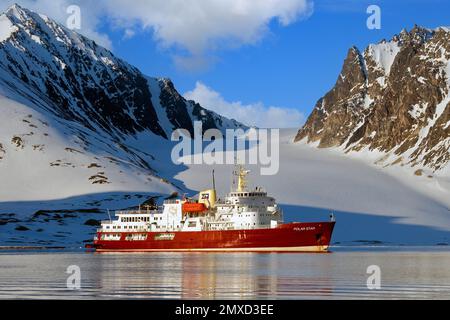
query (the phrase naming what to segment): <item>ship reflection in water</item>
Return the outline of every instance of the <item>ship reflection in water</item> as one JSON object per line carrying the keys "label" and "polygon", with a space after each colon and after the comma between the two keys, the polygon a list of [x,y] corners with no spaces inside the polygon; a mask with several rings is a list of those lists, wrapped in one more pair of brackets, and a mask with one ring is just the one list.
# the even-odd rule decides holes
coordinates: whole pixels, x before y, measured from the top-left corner
{"label": "ship reflection in water", "polygon": [[[325,259],[314,267],[314,271],[309,273],[304,270],[294,270],[298,268],[309,268],[311,263],[310,259],[302,259],[306,264],[302,266],[295,262],[299,256],[295,254],[278,254],[232,253],[227,254],[213,253],[172,253],[150,254],[103,254],[94,255],[101,260],[101,274],[99,274],[97,283],[92,283],[92,287],[100,287],[107,290],[106,297],[128,297],[184,299],[253,299],[276,298],[294,298],[300,295],[326,295],[332,293],[332,284],[330,280],[320,277],[320,274],[330,274],[329,266]],[[310,258],[317,259],[318,255],[311,254]]]}
{"label": "ship reflection in water", "polygon": [[[210,299],[233,298],[243,299],[266,298],[274,298],[278,296],[291,297],[297,295],[299,288],[304,296],[313,289],[307,282],[320,282],[320,278],[313,277],[308,279],[302,277],[298,277],[293,273],[283,275],[283,268],[285,273],[288,261],[287,256],[279,260],[279,255],[273,254],[262,255],[248,253],[250,254],[218,255],[209,255],[199,259],[194,255],[186,256],[183,262],[182,286],[183,292],[180,298],[187,299]],[[330,285],[322,282],[324,292],[331,292]]]}
{"label": "ship reflection in water", "polygon": [[[427,249],[427,251],[369,252],[335,252],[328,254],[302,254],[288,253],[284,254],[230,253],[150,253],[136,254],[50,253],[0,253],[0,299],[10,298],[113,299],[149,298],[162,299],[278,299],[395,298],[412,298],[439,299],[450,298],[450,251],[440,251]],[[382,271],[381,290],[371,290],[367,289],[367,268],[371,265],[379,265]],[[79,266],[81,271],[81,290],[71,290],[67,289],[67,268],[74,265]]]}

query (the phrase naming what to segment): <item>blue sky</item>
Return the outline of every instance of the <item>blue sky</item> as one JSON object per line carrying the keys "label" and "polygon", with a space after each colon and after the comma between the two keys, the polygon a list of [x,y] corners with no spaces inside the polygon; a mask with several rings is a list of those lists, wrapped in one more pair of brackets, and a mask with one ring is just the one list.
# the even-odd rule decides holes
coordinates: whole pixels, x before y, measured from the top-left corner
{"label": "blue sky", "polygon": [[[211,7],[205,11],[212,16],[203,30],[188,19],[186,33],[178,37],[180,29],[155,35],[156,18],[147,20],[145,10],[156,11],[161,7],[158,0],[147,2],[135,11],[128,10],[126,15],[116,11],[125,11],[120,0],[108,1],[109,8],[101,10],[88,2],[81,0],[71,2],[80,4],[88,36],[107,38],[110,46],[115,54],[141,69],[147,75],[171,78],[181,93],[191,92],[187,95],[202,100],[199,88],[208,93],[210,100],[200,101],[206,104],[228,104],[236,109],[243,108],[250,114],[246,116],[242,113],[243,119],[249,119],[255,111],[265,112],[272,107],[277,112],[268,114],[261,122],[279,121],[281,126],[287,126],[304,121],[302,114],[306,116],[310,113],[316,101],[334,85],[349,47],[355,45],[361,49],[384,38],[389,39],[404,28],[408,30],[416,24],[431,28],[450,25],[450,1],[438,0],[387,0],[383,1],[349,0],[289,0],[279,1],[286,7],[279,9],[281,5],[269,0],[263,10],[273,10],[273,16],[266,12],[250,15],[248,20],[255,21],[255,26],[247,26],[245,21],[237,21],[234,27],[234,20],[219,19],[222,8],[215,12]],[[63,0],[59,1],[62,10],[55,12],[53,0],[25,0],[17,2],[62,21],[61,13],[67,3]],[[365,24],[369,15],[365,11],[370,4],[377,4],[381,9],[381,30],[369,30]],[[196,55],[200,62],[200,66],[188,68],[177,63],[177,57]],[[209,33],[220,23],[219,31],[211,35],[212,44],[204,44],[195,36],[202,32]],[[251,36],[240,38],[238,29],[228,31],[227,27],[257,32]],[[183,9],[166,19],[176,22],[178,17],[187,10]],[[246,2],[246,0],[229,0],[233,2]],[[220,32],[228,35],[222,40]],[[297,15],[289,16],[296,9]],[[172,13],[163,10],[162,15]],[[200,45],[189,46],[197,41]],[[214,109],[214,105],[205,106]],[[117,9],[110,9],[115,4]],[[196,26],[190,31],[189,26]]]}

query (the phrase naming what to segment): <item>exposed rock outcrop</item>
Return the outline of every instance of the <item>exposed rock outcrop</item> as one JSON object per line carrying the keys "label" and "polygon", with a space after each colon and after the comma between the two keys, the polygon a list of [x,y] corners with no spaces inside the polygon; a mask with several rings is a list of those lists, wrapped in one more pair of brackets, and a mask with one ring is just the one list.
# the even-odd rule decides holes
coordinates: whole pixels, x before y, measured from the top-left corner
{"label": "exposed rock outcrop", "polygon": [[362,53],[355,47],[350,49],[334,88],[318,101],[312,113],[303,128],[298,133],[294,141],[305,140],[310,143],[315,141],[320,148],[339,147],[348,152],[366,149],[380,151],[388,155],[379,163],[385,165],[395,164],[426,167],[436,171],[443,169],[450,161],[450,30],[446,28],[431,30],[416,26],[409,32],[404,30],[389,41],[383,41],[375,45],[370,45]]}

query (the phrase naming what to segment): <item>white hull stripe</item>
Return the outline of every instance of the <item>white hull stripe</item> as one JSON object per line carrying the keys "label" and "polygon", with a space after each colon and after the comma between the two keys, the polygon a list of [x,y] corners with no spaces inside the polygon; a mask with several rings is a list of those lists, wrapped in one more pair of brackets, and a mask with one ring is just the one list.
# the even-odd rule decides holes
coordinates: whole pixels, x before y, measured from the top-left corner
{"label": "white hull stripe", "polygon": [[96,249],[97,252],[328,252],[328,246],[300,246],[298,247],[267,247],[245,248],[203,248],[181,249]]}

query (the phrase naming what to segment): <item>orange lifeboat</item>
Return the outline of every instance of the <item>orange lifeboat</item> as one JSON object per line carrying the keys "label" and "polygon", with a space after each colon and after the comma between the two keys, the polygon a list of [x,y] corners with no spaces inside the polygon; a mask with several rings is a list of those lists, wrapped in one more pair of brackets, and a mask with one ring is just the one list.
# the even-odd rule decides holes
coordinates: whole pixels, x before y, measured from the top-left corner
{"label": "orange lifeboat", "polygon": [[185,213],[201,213],[206,211],[207,209],[205,205],[206,204],[194,202],[187,202],[182,205],[182,211]]}

